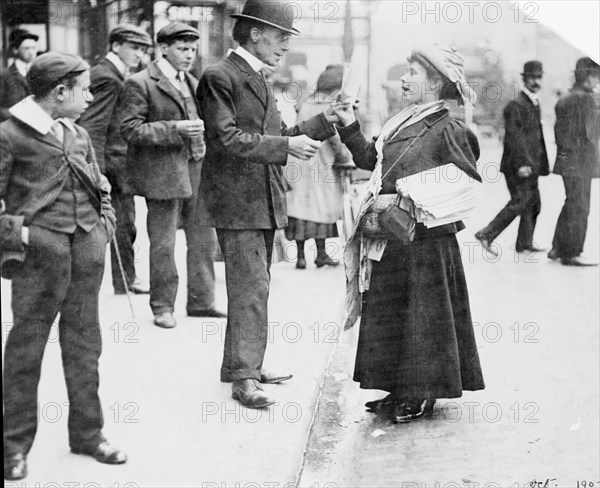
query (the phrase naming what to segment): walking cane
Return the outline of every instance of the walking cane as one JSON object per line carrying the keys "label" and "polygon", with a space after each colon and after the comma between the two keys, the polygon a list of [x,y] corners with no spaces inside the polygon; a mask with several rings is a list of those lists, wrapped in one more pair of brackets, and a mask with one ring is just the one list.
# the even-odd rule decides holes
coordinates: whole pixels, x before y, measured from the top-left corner
{"label": "walking cane", "polygon": [[129,286],[127,282],[119,250],[117,243],[116,234],[112,238],[113,249],[114,248],[116,255],[122,279],[124,285],[125,293],[127,297],[132,315],[133,318],[135,318],[135,314],[131,298],[129,291]]}

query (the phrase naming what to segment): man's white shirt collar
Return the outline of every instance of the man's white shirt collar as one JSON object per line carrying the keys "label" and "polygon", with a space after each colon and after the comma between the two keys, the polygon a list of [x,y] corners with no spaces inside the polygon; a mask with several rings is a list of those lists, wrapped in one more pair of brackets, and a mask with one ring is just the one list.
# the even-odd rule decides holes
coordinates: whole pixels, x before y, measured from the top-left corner
{"label": "man's white shirt collar", "polygon": [[538,94],[532,92],[524,86],[523,86],[522,90],[528,97],[532,102],[534,105],[538,105],[539,103],[539,101]]}
{"label": "man's white shirt collar", "polygon": [[72,121],[66,118],[61,118],[53,119],[47,112],[43,110],[41,106],[34,101],[33,96],[28,96],[23,100],[12,106],[9,111],[12,115],[38,132],[42,135],[49,133],[53,125],[57,122],[61,122],[74,133],[77,133]]}
{"label": "man's white shirt collar", "polygon": [[161,58],[157,60],[157,65],[161,72],[171,81],[175,80],[175,81],[179,80],[178,76],[178,72],[166,58]]}
{"label": "man's white shirt collar", "polygon": [[110,52],[106,55],[106,59],[114,65],[122,76],[125,78],[128,72],[128,68],[124,62],[114,53]]}
{"label": "man's white shirt collar", "polygon": [[235,49],[235,53],[244,59],[251,67],[255,72],[261,71],[265,65],[262,61],[241,46],[239,46]]}
{"label": "man's white shirt collar", "polygon": [[24,77],[25,77],[31,64],[32,63],[26,63],[17,57],[14,62],[16,68],[19,73]]}

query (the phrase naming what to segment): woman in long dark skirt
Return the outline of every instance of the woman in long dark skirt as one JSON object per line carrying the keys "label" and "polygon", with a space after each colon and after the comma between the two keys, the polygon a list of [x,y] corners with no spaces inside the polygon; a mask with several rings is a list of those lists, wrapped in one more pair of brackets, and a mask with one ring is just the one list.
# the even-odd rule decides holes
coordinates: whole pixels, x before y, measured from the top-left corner
{"label": "woman in long dark skirt", "polygon": [[349,103],[339,102],[332,107],[340,119],[339,133],[343,143],[349,148],[358,167],[373,171],[366,198],[359,212],[359,219],[368,209],[369,203],[380,195],[400,193],[417,221],[414,240],[406,244],[396,239],[379,240],[367,237],[358,223],[346,248],[344,257],[348,289],[347,305],[348,311],[347,328],[361,316],[359,341],[354,378],[364,389],[379,389],[389,392],[387,398],[366,404],[372,410],[386,412],[396,423],[416,420],[431,412],[437,398],[457,398],[466,390],[481,390],[484,385],[470,311],[468,292],[459,248],[455,234],[465,227],[459,217],[468,213],[459,197],[448,198],[458,220],[426,222],[417,211],[410,192],[402,189],[402,184],[417,176],[421,192],[438,193],[446,165],[452,165],[461,178],[482,181],[476,169],[479,148],[476,136],[462,123],[451,118],[444,100],[455,99],[462,103],[469,103],[470,92],[465,80],[462,57],[454,50],[436,45],[427,45],[414,49],[408,60],[409,66],[402,80],[406,107],[387,122],[375,142],[366,141]]}

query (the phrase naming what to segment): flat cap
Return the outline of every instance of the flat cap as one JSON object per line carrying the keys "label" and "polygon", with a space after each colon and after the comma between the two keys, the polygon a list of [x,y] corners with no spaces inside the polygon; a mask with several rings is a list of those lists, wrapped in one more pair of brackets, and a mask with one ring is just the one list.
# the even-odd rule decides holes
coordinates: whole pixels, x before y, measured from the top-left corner
{"label": "flat cap", "polygon": [[187,24],[180,22],[172,22],[167,25],[158,31],[157,36],[157,43],[168,43],[180,38],[192,38],[199,39],[200,35],[197,29]]}
{"label": "flat cap", "polygon": [[28,31],[24,29],[16,29],[11,31],[8,38],[10,49],[18,49],[23,41],[27,39],[31,39],[38,42],[39,36]]}
{"label": "flat cap", "polygon": [[113,42],[129,42],[151,47],[153,44],[150,35],[140,27],[130,24],[121,24],[112,29],[109,35],[109,44]]}
{"label": "flat cap", "polygon": [[64,77],[72,73],[82,72],[91,68],[90,65],[77,55],[50,51],[41,55],[34,59],[26,76],[28,84],[34,94],[44,93],[47,92],[59,84]]}

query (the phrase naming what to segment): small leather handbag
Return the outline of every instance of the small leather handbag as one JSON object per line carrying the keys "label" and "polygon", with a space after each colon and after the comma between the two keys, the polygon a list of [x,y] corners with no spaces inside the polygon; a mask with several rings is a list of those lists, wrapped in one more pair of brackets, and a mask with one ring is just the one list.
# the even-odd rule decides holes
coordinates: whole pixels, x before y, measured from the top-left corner
{"label": "small leather handbag", "polygon": [[376,239],[393,239],[402,241],[404,243],[409,243],[413,241],[415,234],[416,220],[406,211],[399,207],[399,204],[401,196],[397,194],[379,194],[376,199],[365,214],[361,219],[359,227],[365,236]]}

